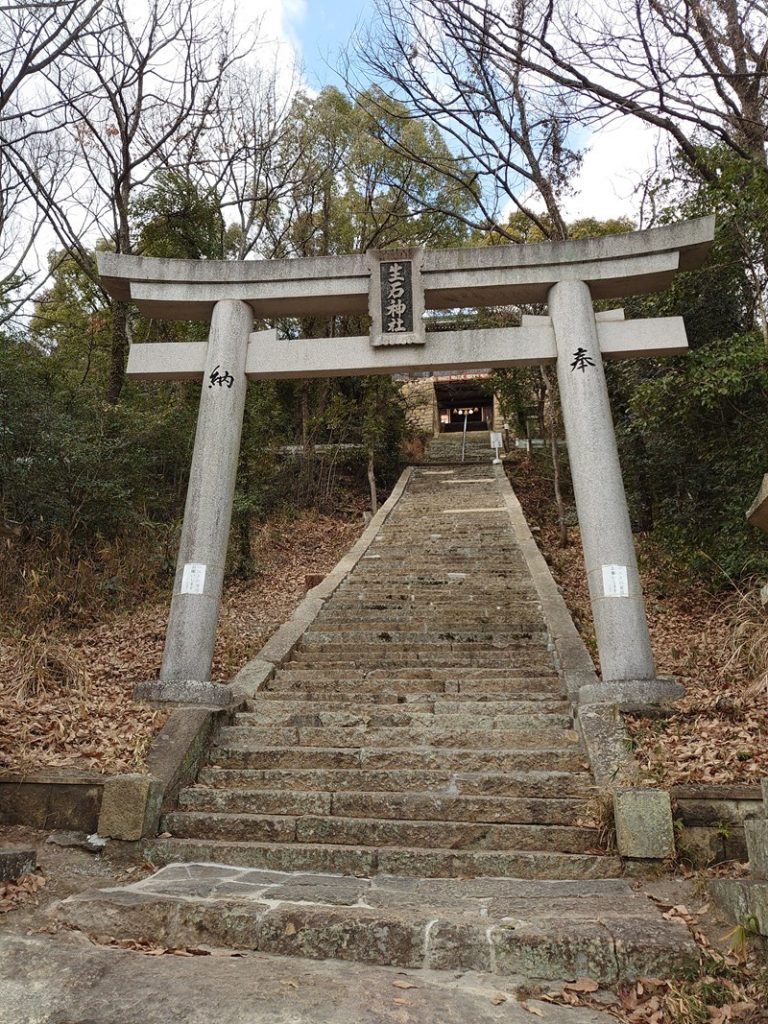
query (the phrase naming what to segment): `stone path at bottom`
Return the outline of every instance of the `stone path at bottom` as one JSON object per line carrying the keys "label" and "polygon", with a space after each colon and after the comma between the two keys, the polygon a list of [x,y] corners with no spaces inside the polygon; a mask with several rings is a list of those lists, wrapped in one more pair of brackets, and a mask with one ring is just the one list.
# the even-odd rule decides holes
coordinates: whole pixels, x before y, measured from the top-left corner
{"label": "stone path at bottom", "polygon": [[440,971],[405,972],[401,969],[324,961],[313,961],[254,953],[243,956],[158,956],[93,945],[75,932],[51,937],[0,937],[0,1024],[530,1024],[531,1019],[546,1024],[615,1024],[615,1017],[596,1009],[561,1007],[538,999],[511,982],[469,972],[461,975]]}
{"label": "stone path at bottom", "polygon": [[690,966],[697,953],[682,924],[664,920],[654,905],[621,878],[621,860],[602,849],[593,804],[595,792],[567,701],[563,699],[535,589],[506,510],[503,479],[492,466],[418,468],[366,554],[324,607],[290,660],[217,737],[196,785],[186,789],[146,854],[166,868],[144,883],[67,900],[60,912],[68,922],[87,931],[107,921],[113,934],[141,936],[172,945],[210,944],[282,954],[416,968],[457,969],[552,979],[588,975],[603,984],[638,976],[666,974]]}

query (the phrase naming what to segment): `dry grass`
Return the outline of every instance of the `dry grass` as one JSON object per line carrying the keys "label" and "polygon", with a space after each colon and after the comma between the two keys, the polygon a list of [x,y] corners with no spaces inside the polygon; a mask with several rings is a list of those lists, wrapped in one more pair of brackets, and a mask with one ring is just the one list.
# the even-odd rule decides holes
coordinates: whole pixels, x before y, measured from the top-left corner
{"label": "dry grass", "polygon": [[729,606],[728,623],[730,634],[730,655],[725,664],[725,670],[744,680],[746,697],[757,697],[768,694],[768,609],[763,605],[760,595],[760,581],[752,579],[738,593]]}
{"label": "dry grass", "polygon": [[177,523],[140,528],[130,540],[98,541],[86,552],[75,548],[62,536],[54,534],[47,544],[14,538],[0,538],[0,627],[5,624],[6,631],[12,624],[25,633],[35,633],[45,629],[52,634],[58,630],[98,622],[118,610],[140,605],[164,588],[178,538]]}
{"label": "dry grass", "polygon": [[0,674],[7,675],[10,679],[8,690],[13,699],[25,701],[31,699],[48,697],[55,693],[64,692],[76,697],[83,697],[90,685],[90,676],[85,659],[64,640],[43,631],[28,636],[22,635],[14,646],[5,648],[0,654]]}

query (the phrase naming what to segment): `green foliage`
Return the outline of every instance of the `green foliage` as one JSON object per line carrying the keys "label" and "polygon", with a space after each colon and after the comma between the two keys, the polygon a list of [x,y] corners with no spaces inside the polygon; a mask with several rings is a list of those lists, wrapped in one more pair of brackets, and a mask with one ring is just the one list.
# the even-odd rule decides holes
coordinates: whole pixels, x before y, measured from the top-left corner
{"label": "green foliage", "polygon": [[177,512],[189,451],[187,434],[190,424],[189,405],[178,385],[154,385],[152,400],[146,395],[116,408],[103,406],[88,383],[62,384],[49,357],[27,344],[6,341],[0,342],[0,484],[5,517],[22,525],[28,535],[44,542],[63,535],[74,548],[84,550],[101,539],[112,540],[149,519],[161,520]]}
{"label": "green foliage", "polygon": [[533,413],[538,412],[542,402],[541,389],[542,383],[538,368],[520,367],[511,367],[493,371],[489,380],[489,386],[497,397],[502,415],[509,424],[516,424],[517,429],[516,433],[520,436],[526,436],[526,418]]}
{"label": "green foliage", "polygon": [[[418,121],[403,118],[404,107],[375,87],[360,96],[355,104],[335,87],[326,87],[315,97],[300,95],[293,104],[292,117],[296,128],[289,134],[301,172],[292,197],[295,209],[290,239],[294,251],[301,256],[361,252],[367,249],[422,244],[437,246],[459,245],[467,235],[458,217],[472,206],[471,195],[454,179],[465,180],[470,175],[466,167],[451,155],[437,130]],[[411,152],[427,155],[433,167],[427,168],[414,163]]]}
{"label": "green foliage", "polygon": [[[515,211],[509,217],[505,225],[505,234],[493,230],[486,235],[473,237],[473,244],[507,244],[511,238],[516,244],[538,243],[550,239],[554,227],[546,215],[542,215],[541,220],[547,231],[547,235],[523,212]],[[577,219],[566,226],[568,239],[582,239],[629,232],[635,230],[635,225],[631,219],[626,217],[612,218],[602,220],[592,217]]]}
{"label": "green foliage", "polygon": [[400,467],[400,451],[405,433],[404,407],[397,386],[389,375],[366,376],[360,380],[360,402],[363,412],[360,428],[362,442],[366,449],[375,455],[377,468],[383,481],[388,484],[393,484]]}
{"label": "green foliage", "polygon": [[764,426],[768,419],[768,351],[761,336],[754,331],[702,346],[657,374],[635,384],[619,431],[624,461],[635,473],[641,469],[654,509],[655,534],[683,561],[709,576],[723,575],[735,578],[745,573],[768,570],[768,552],[762,535],[746,522],[744,513],[768,465],[768,446]]}
{"label": "green foliage", "polygon": [[611,364],[607,372],[628,495],[637,527],[652,531],[675,562],[722,584],[747,574],[768,571],[768,549],[763,535],[747,523],[744,515],[768,467],[764,424],[768,410],[768,352],[765,329],[765,289],[768,248],[768,178],[765,171],[715,146],[700,153],[713,172],[713,180],[701,181],[680,158],[659,185],[655,197],[664,223],[715,213],[717,220],[713,252],[703,268],[677,276],[667,292],[625,302],[627,317],[683,316],[691,350],[684,358],[663,361],[642,360]]}
{"label": "green foliage", "polygon": [[182,173],[175,171],[161,171],[156,175],[149,188],[133,201],[131,210],[137,239],[136,250],[139,255],[169,258],[196,259],[203,258],[220,259],[225,257],[226,232],[222,215],[220,197],[213,189],[202,192],[198,186]]}

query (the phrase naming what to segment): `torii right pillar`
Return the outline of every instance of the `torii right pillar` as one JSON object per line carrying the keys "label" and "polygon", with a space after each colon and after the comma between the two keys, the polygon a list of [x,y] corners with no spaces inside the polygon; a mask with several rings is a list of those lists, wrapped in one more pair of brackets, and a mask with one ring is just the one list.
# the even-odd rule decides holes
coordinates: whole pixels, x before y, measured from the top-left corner
{"label": "torii right pillar", "polygon": [[549,310],[557,344],[557,374],[574,491],[603,682],[600,687],[586,686],[580,692],[580,701],[608,701],[629,708],[663,703],[682,695],[682,687],[671,679],[657,679],[623,482],[591,294],[586,282],[574,280],[557,282],[548,293]]}

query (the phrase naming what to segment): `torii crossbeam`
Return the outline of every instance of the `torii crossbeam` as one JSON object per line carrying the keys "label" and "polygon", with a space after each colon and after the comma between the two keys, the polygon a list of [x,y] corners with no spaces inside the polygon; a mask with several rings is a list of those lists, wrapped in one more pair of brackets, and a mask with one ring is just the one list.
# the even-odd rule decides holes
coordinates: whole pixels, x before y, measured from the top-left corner
{"label": "torii crossbeam", "polygon": [[[165,650],[156,698],[176,700],[182,682],[186,702],[212,702],[219,697],[210,677],[223,580],[247,379],[358,375],[444,369],[555,364],[603,678],[618,701],[622,687],[644,680],[647,694],[668,689],[656,677],[603,368],[603,360],[679,354],[688,347],[681,317],[625,322],[622,309],[594,315],[592,301],[654,292],[668,287],[677,272],[698,267],[706,257],[714,235],[714,217],[654,229],[579,241],[442,250],[404,249],[349,256],[242,262],[167,260],[99,253],[98,266],[106,290],[116,299],[134,302],[143,314],[161,319],[211,321],[209,342],[138,344],[131,347],[127,375],[141,379],[202,379],[201,403]],[[430,333],[424,310],[547,302],[550,316],[524,316],[520,327]],[[368,312],[373,322],[370,334],[363,337],[283,340],[272,330],[253,332],[254,319]]]}

